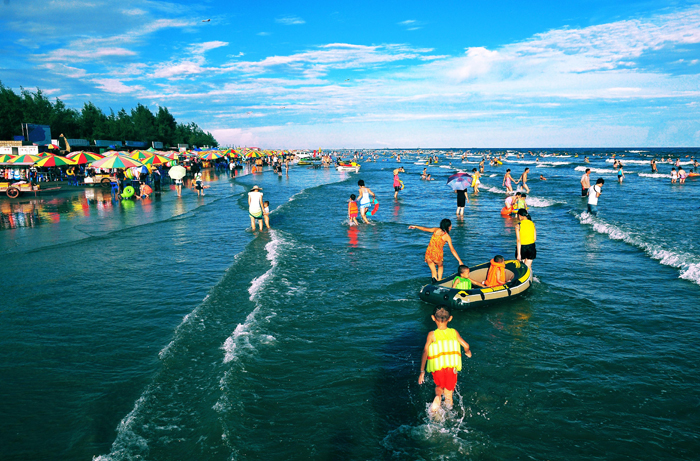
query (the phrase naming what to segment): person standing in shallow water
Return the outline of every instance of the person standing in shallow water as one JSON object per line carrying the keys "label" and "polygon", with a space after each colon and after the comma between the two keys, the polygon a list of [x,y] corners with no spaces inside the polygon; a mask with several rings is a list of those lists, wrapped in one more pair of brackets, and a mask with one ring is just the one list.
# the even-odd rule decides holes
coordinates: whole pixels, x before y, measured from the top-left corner
{"label": "person standing in shallow water", "polygon": [[252,230],[255,231],[255,225],[257,220],[259,226],[259,230],[262,231],[263,229],[263,198],[262,189],[255,185],[248,194],[249,213],[250,217]]}
{"label": "person standing in shallow water", "polygon": [[394,196],[395,199],[397,199],[399,191],[402,189],[401,184],[401,182],[399,178],[399,173],[401,172],[405,172],[404,167],[399,167],[401,168],[394,169],[393,172],[394,176],[393,185],[395,191]]}
{"label": "person standing in shallow water", "polygon": [[536,228],[526,209],[520,209],[518,212],[518,219],[519,221],[515,228],[516,232],[516,259],[525,263],[530,269],[532,265],[532,261],[536,258]]}
{"label": "person standing in shallow water", "polygon": [[448,244],[451,252],[460,265],[463,265],[462,261],[453,246],[449,233],[452,227],[450,219],[443,219],[440,223],[440,228],[430,228],[414,225],[410,225],[407,229],[417,229],[426,232],[433,233],[425,254],[425,262],[429,265],[433,281],[437,281],[442,280],[443,272],[443,261],[444,259],[443,248],[446,242]]}
{"label": "person standing in shallow water", "polygon": [[358,180],[359,191],[359,195],[358,199],[360,210],[361,217],[363,221],[368,224],[369,220],[367,219],[366,214],[368,211],[371,204],[370,195],[373,199],[376,195],[366,186],[363,180]]}

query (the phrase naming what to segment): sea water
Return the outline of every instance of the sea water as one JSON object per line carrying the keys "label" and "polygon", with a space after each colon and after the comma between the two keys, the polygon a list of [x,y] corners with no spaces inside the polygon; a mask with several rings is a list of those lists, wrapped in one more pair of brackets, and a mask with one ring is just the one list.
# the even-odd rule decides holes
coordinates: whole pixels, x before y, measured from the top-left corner
{"label": "sea water", "polygon": [[[685,184],[670,184],[670,164],[659,164],[660,175],[651,175],[650,158],[700,156],[698,150],[565,150],[542,151],[539,164],[530,155],[518,159],[513,150],[501,167],[487,167],[479,196],[471,195],[463,218],[455,217],[456,195],[445,182],[457,170],[473,168],[456,157],[427,168],[436,181],[420,181],[422,155],[403,153],[405,188],[394,201],[392,170],[399,165],[386,152],[375,162],[363,163],[359,174],[297,166],[286,175],[244,172],[235,178],[210,173],[204,198],[187,189],[179,200],[172,190],[142,201],[114,201],[101,189],[0,202],[0,275],[4,292],[0,300],[0,460],[358,459],[624,459],[661,460],[696,459],[699,447],[700,246],[697,229],[699,180],[690,178]],[[452,238],[459,256],[468,264],[483,263],[498,253],[512,259],[515,249],[514,222],[499,215],[505,197],[502,179],[507,167],[516,178],[529,166],[530,211],[537,228],[538,258],[534,261],[535,284],[524,297],[491,306],[456,312],[451,323],[470,344],[473,354],[459,376],[454,409],[433,419],[427,410],[434,394],[432,383],[416,384],[432,308],[416,296],[431,274],[423,259],[430,235],[407,226],[438,226],[441,218],[453,219]],[[370,225],[348,226],[347,201],[361,178],[378,195],[380,209]],[[245,192],[258,184],[271,204],[271,231],[251,232]],[[597,217],[589,216],[578,182],[586,166],[605,180]],[[610,159],[613,152],[624,162],[626,179],[619,185]],[[446,250],[445,273],[456,270],[456,262]]]}

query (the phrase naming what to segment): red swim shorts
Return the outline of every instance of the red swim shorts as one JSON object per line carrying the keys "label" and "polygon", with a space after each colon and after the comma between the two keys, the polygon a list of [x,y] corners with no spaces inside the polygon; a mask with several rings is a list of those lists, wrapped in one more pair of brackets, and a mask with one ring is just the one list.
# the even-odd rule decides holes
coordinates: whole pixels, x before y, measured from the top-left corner
{"label": "red swim shorts", "polygon": [[454,391],[457,382],[457,378],[458,374],[454,368],[443,368],[432,373],[433,380],[436,386],[441,387],[449,391]]}

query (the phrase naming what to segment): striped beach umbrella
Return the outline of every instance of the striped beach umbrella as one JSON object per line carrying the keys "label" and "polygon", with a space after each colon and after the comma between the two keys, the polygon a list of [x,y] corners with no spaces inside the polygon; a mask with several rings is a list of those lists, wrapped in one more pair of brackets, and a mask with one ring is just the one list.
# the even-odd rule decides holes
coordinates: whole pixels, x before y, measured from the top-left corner
{"label": "striped beach umbrella", "polygon": [[0,155],[0,163],[6,163],[10,161],[11,159],[15,158],[15,156],[7,154],[2,154],[4,155]]}
{"label": "striped beach umbrella", "polygon": [[144,160],[152,155],[151,153],[139,150],[135,150],[129,154],[129,157],[136,159],[140,161]]}
{"label": "striped beach umbrella", "polygon": [[137,166],[143,166],[143,163],[135,159],[122,155],[112,155],[93,162],[90,164],[95,168],[102,168],[109,169],[116,168],[120,169],[129,168]]}
{"label": "striped beach umbrella", "polygon": [[200,154],[199,157],[204,160],[215,160],[225,156],[217,151],[207,151],[207,152]]}
{"label": "striped beach umbrella", "polygon": [[40,160],[41,158],[40,156],[28,154],[24,154],[16,157],[8,161],[8,163],[19,164],[33,164]]}
{"label": "striped beach umbrella", "polygon": [[158,155],[156,154],[142,160],[142,163],[145,165],[150,166],[170,163],[172,160],[169,158],[162,155]]}
{"label": "striped beach umbrella", "polygon": [[257,158],[261,157],[261,154],[257,151],[248,151],[245,155],[244,154],[245,158]]}
{"label": "striped beach umbrella", "polygon": [[93,162],[100,159],[105,156],[89,152],[78,151],[80,152],[75,152],[68,155],[67,154],[67,158],[74,160],[78,164],[85,164]]}
{"label": "striped beach umbrella", "polygon": [[74,165],[78,164],[74,160],[58,155],[51,155],[53,156],[43,158],[36,162],[36,167],[56,167]]}

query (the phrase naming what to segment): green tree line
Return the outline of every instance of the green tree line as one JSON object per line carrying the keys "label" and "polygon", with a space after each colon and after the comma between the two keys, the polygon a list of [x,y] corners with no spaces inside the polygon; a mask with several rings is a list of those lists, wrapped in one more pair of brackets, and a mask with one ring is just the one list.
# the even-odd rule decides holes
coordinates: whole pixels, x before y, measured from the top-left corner
{"label": "green tree line", "polygon": [[62,133],[68,138],[93,140],[142,141],[149,143],[153,141],[161,142],[166,146],[175,146],[179,144],[188,144],[192,146],[219,146],[211,133],[205,132],[195,123],[178,123],[166,107],[160,107],[155,115],[148,107],[139,104],[129,112],[122,108],[116,115],[110,108],[110,113],[106,114],[91,102],[86,102],[80,111],[68,107],[58,97],[53,103],[39,88],[34,93],[21,87],[19,95],[0,82],[0,140],[9,140],[22,135],[21,123],[30,123],[51,126],[51,134],[55,138]]}

